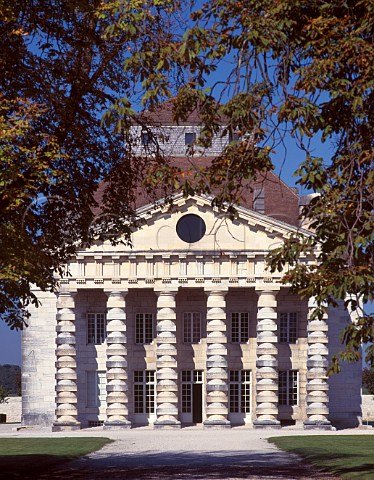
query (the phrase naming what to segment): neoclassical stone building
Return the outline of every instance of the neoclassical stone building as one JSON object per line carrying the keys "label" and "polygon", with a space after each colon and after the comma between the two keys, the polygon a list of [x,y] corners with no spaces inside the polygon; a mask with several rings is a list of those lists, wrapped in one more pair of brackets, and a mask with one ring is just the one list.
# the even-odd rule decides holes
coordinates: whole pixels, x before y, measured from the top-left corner
{"label": "neoclassical stone building", "polygon": [[[23,424],[50,424],[55,431],[101,425],[105,428],[127,428],[137,425],[151,424],[156,428],[202,423],[206,427],[227,427],[242,425],[258,428],[295,424],[310,428],[326,428],[357,425],[361,414],[361,370],[359,364],[345,365],[341,374],[327,378],[329,356],[340,348],[339,333],[350,317],[343,309],[333,309],[323,321],[308,321],[314,303],[290,294],[288,287],[280,284],[280,273],[270,274],[265,265],[266,252],[282,243],[287,236],[301,228],[298,222],[299,196],[272,173],[251,186],[234,222],[219,213],[207,198],[176,196],[172,207],[161,202],[156,206],[148,203],[145,197],[140,198],[138,213],[144,219],[143,226],[133,231],[132,247],[102,242],[78,253],[69,266],[70,275],[62,279],[58,294],[37,292],[42,306],[31,311],[30,325],[23,334]],[[179,126],[172,125],[169,113],[165,111],[159,118],[167,155],[173,154],[180,164],[186,163],[185,150],[198,132],[195,119],[191,118]],[[218,135],[210,150],[199,152],[200,161],[216,155],[228,139]],[[149,143],[149,134],[134,126],[134,137],[138,138],[140,155]]]}

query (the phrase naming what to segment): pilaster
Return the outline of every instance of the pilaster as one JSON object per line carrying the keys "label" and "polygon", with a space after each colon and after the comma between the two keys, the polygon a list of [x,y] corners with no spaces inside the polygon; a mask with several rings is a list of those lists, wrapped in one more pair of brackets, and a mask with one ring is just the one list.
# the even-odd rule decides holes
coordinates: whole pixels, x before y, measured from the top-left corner
{"label": "pilaster", "polygon": [[157,419],[154,423],[154,428],[180,428],[181,424],[178,418],[178,385],[176,323],[176,303],[175,298],[177,291],[164,290],[156,292],[158,296],[157,303],[157,327],[156,350],[156,377],[157,381],[156,392],[157,392],[156,399],[157,404],[156,411]]}
{"label": "pilaster", "polygon": [[214,290],[205,292],[208,296],[207,303],[207,355],[206,366],[207,374],[206,383],[206,419],[204,422],[204,428],[216,427],[230,428],[231,425],[228,419],[228,382],[227,359],[227,336],[226,307],[225,297],[227,290]]}
{"label": "pilaster", "polygon": [[316,429],[331,430],[332,426],[328,419],[329,411],[328,403],[329,401],[329,386],[327,380],[328,358],[328,338],[327,333],[328,329],[327,318],[327,314],[320,320],[310,318],[315,307],[314,299],[310,299],[308,305],[309,309],[308,322],[308,341],[307,364],[307,385],[306,410],[307,418],[304,422],[304,429]]}
{"label": "pilaster", "polygon": [[127,342],[126,329],[126,313],[125,309],[126,305],[125,298],[127,292],[121,291],[112,291],[107,293],[108,297],[107,306],[107,360],[106,364],[107,370],[107,395],[106,399],[107,407],[107,419],[104,424],[104,429],[118,429],[131,428],[131,423],[128,419],[128,397],[127,392],[128,388],[127,379],[127,350],[126,346]]}
{"label": "pilaster", "polygon": [[52,431],[63,431],[80,429],[80,422],[78,422],[77,399],[76,347],[75,326],[75,306],[74,297],[77,292],[67,291],[60,291],[57,300],[56,352],[56,403],[55,420],[52,427]]}
{"label": "pilaster", "polygon": [[257,419],[254,423],[254,428],[280,428],[280,423],[277,418],[278,414],[278,350],[277,345],[278,341],[277,334],[277,304],[276,295],[280,289],[268,289],[255,290],[259,297],[258,302],[257,325],[256,378],[256,413]]}

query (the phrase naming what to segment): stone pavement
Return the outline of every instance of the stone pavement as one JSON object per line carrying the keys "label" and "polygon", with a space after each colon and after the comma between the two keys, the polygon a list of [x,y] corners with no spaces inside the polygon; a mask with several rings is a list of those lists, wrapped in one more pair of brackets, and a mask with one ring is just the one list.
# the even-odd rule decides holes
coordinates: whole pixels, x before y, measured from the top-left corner
{"label": "stone pavement", "polygon": [[103,431],[101,427],[82,430],[74,432],[51,432],[50,428],[25,428],[17,431],[14,425],[0,425],[0,437],[14,437],[24,438],[37,437],[96,436],[103,436],[116,440],[99,451],[64,465],[62,469],[53,473],[53,477],[47,474],[38,478],[68,479],[103,479],[107,480],[128,479],[167,480],[176,479],[184,480],[191,479],[284,479],[327,479],[336,478],[318,471],[301,461],[297,456],[280,451],[274,446],[266,441],[267,437],[283,435],[350,434],[373,434],[374,430],[346,430],[335,432],[304,431],[300,428],[284,428],[280,430],[257,430],[240,427],[227,430],[205,430],[199,426],[183,428],[179,430],[155,430],[151,427],[142,427],[124,431]]}

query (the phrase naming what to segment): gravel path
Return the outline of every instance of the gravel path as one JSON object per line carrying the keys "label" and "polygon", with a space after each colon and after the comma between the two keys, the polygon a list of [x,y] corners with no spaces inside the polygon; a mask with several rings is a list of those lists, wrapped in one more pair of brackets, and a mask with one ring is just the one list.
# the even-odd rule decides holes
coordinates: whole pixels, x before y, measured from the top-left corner
{"label": "gravel path", "polygon": [[202,479],[284,479],[331,479],[336,477],[325,475],[302,462],[295,456],[281,451],[265,440],[273,433],[246,429],[216,430],[204,430],[196,427],[179,430],[165,430],[135,429],[122,433],[108,432],[110,437],[118,437],[115,442],[105,446],[102,450],[65,465],[63,470],[54,473],[53,478],[118,480],[117,479],[177,480]]}
{"label": "gravel path", "polygon": [[[22,478],[31,478],[62,480],[128,480],[188,480],[192,479],[203,480],[277,479],[282,480],[337,480],[338,477],[320,472],[295,455],[280,451],[265,439],[274,436],[299,435],[346,435],[365,434],[372,435],[373,430],[351,429],[329,432],[306,430],[296,427],[290,427],[279,430],[258,430],[242,427],[233,428],[228,430],[205,430],[200,426],[189,427],[178,430],[156,430],[151,427],[144,427],[121,431],[106,431],[99,427],[70,432],[53,432],[47,427],[18,428],[13,425],[0,425],[0,439],[14,437],[23,438],[42,437],[47,438],[70,437],[107,437],[115,441],[99,451],[72,462],[66,463],[55,471],[43,474],[36,477],[26,473]],[[0,469],[0,479],[5,478]]]}

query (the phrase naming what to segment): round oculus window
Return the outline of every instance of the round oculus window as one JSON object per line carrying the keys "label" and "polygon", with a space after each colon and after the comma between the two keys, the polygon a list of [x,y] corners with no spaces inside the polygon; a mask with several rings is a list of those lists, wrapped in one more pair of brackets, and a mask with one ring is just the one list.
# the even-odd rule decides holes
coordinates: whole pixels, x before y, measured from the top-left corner
{"label": "round oculus window", "polygon": [[194,243],[202,239],[206,232],[206,227],[205,223],[203,219],[197,215],[193,214],[187,214],[181,217],[177,223],[176,230],[179,238],[185,242],[190,243]]}

